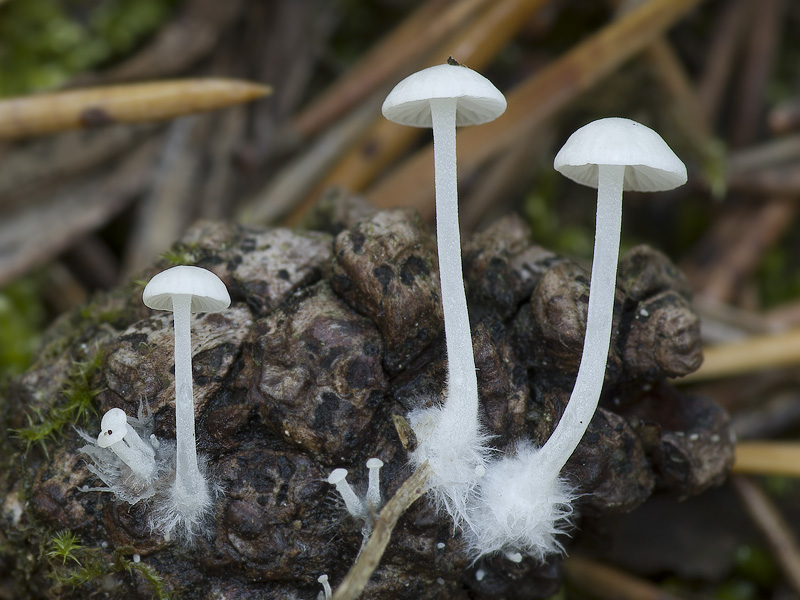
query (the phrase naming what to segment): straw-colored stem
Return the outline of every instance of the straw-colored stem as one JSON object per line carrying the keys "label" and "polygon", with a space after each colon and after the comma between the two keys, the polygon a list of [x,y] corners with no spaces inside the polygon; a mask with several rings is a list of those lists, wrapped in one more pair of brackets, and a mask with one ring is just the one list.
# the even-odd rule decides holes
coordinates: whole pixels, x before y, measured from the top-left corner
{"label": "straw-colored stem", "polygon": [[212,110],[246,102],[268,95],[272,90],[267,86],[244,81],[220,79],[188,79],[180,80],[109,86],[49,93],[0,101],[0,139],[15,139],[74,129],[88,128],[115,123],[133,123],[165,120],[183,115]]}
{"label": "straw-colored stem", "polygon": [[766,441],[750,441],[737,443],[735,450],[735,461],[731,471],[735,473],[759,475],[775,475],[795,477],[800,477],[800,443],[794,442]]}

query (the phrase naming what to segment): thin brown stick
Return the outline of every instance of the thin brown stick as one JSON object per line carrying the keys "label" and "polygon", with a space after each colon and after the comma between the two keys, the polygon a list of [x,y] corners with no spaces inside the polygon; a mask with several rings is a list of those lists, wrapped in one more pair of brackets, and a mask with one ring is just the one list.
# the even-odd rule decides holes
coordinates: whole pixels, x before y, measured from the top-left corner
{"label": "thin brown stick", "polygon": [[133,151],[105,177],[64,187],[59,193],[43,202],[32,205],[20,214],[7,217],[0,223],[0,238],[3,242],[0,248],[0,287],[32,268],[49,260],[69,246],[78,238],[104,224],[132,201],[148,186],[147,176],[154,161],[158,140],[145,142]]}
{"label": "thin brown stick", "polygon": [[743,35],[746,30],[751,10],[755,5],[748,0],[734,0],[723,7],[723,15],[717,20],[716,30],[711,41],[703,71],[699,79],[698,94],[701,105],[709,121],[713,122],[716,118],[734,69],[735,61],[743,45],[744,39]]}
{"label": "thin brown stick", "polygon": [[[404,151],[420,134],[420,130],[395,124],[376,114],[373,125],[334,166],[327,175],[294,210],[287,220],[288,224],[297,224],[323,191],[328,188],[338,186],[354,191],[363,190],[384,169]],[[524,25],[532,14],[546,4],[546,0],[498,0],[489,5],[470,26],[444,42],[426,58],[426,66],[445,62],[451,53],[462,64],[479,70],[489,63],[506,44]]]}
{"label": "thin brown stick", "polygon": [[800,158],[800,134],[783,137],[746,148],[731,154],[728,159],[728,170],[734,174],[778,166],[787,163],[796,163]]}
{"label": "thin brown stick", "polygon": [[564,563],[565,576],[568,583],[590,597],[602,600],[678,600],[678,597],[663,591],[649,582],[633,576],[618,569],[581,556],[570,556]]}
{"label": "thin brown stick", "polygon": [[681,382],[692,382],[745,374],[764,369],[792,365],[800,363],[800,329],[779,334],[759,336],[754,336],[743,341],[705,348],[703,364],[698,371],[680,379]]}
{"label": "thin brown stick", "polygon": [[[533,125],[552,117],[569,102],[614,71],[626,60],[640,51],[679,19],[701,0],[653,0],[638,7],[579,44],[563,56],[532,76],[507,94],[508,106],[507,112],[495,121],[478,127],[465,128],[459,135],[459,174],[469,173],[512,143],[521,131],[530,132]],[[379,207],[411,206],[428,218],[433,218],[433,169],[432,146],[428,146],[413,156],[368,191],[369,198]]]}
{"label": "thin brown stick", "polygon": [[787,166],[740,173],[730,173],[727,180],[727,185],[731,191],[745,192],[754,195],[766,195],[783,198],[788,200],[800,198],[800,173],[795,165],[787,165]]}
{"label": "thin brown stick", "polygon": [[359,597],[366,585],[370,577],[377,567],[390,540],[391,534],[399,519],[411,505],[427,491],[426,484],[431,474],[431,470],[427,462],[417,469],[402,485],[395,494],[386,504],[381,511],[372,533],[364,546],[358,559],[333,595],[332,600],[353,600]]}
{"label": "thin brown stick", "polygon": [[785,198],[775,198],[759,203],[745,203],[729,206],[682,262],[682,267],[690,282],[698,294],[716,302],[725,303],[734,301],[743,285],[761,263],[764,255],[783,235],[792,224],[798,209],[797,203]]}
{"label": "thin brown stick", "polygon": [[308,137],[317,133],[391,79],[398,79],[409,73],[424,54],[430,51],[431,47],[442,39],[448,37],[487,4],[489,0],[471,0],[452,2],[445,0],[430,0],[424,2],[394,30],[380,40],[361,60],[294,118],[292,125],[301,136]]}
{"label": "thin brown stick", "polygon": [[213,52],[223,33],[241,13],[243,4],[242,0],[187,0],[182,2],[176,16],[154,36],[153,40],[136,53],[108,71],[95,74],[78,76],[76,81],[77,85],[90,85],[101,81],[105,84],[169,77],[182,73],[204,56]]}
{"label": "thin brown stick", "polygon": [[764,441],[749,441],[737,443],[735,451],[735,461],[731,472],[742,474],[772,475],[800,477],[800,443],[794,442]]}
{"label": "thin brown stick", "polygon": [[748,478],[741,476],[732,476],[730,480],[754,522],[765,537],[787,580],[796,593],[800,594],[800,546],[790,526],[763,490]]}
{"label": "thin brown stick", "polygon": [[485,175],[482,175],[480,180],[463,202],[463,206],[459,210],[459,219],[462,231],[467,232],[474,230],[482,220],[491,213],[496,215],[507,213],[508,205],[525,185],[530,182],[531,165],[536,163],[552,145],[553,131],[544,131],[535,136],[522,136],[498,158]]}
{"label": "thin brown stick", "polygon": [[775,56],[780,43],[783,23],[782,18],[784,11],[784,0],[762,0],[751,13],[752,19],[748,25],[749,39],[737,87],[733,95],[733,120],[731,128],[730,142],[733,147],[739,147],[751,143],[756,139],[763,122],[763,112],[766,98],[763,91],[767,86],[775,62]]}
{"label": "thin brown stick", "polygon": [[66,91],[0,101],[0,139],[16,139],[75,129],[81,129],[117,123],[132,123],[164,120],[183,115],[212,110],[255,100],[271,93],[271,87],[244,81],[220,79],[188,79],[101,87]]}

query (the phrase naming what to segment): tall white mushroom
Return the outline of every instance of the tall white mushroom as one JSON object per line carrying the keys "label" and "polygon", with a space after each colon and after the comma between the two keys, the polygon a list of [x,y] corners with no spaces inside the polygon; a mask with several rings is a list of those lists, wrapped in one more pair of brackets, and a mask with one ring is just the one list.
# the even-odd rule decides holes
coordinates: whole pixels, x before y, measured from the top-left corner
{"label": "tall white mushroom", "polygon": [[199,522],[210,504],[210,493],[207,481],[199,469],[196,448],[193,391],[190,317],[192,312],[218,312],[230,306],[230,298],[224,283],[214,274],[208,270],[192,266],[178,266],[154,275],[143,291],[143,303],[150,308],[160,310],[170,310],[174,313],[176,432],[176,478],[172,494],[172,499],[176,515],[168,529],[181,521],[187,528]]}
{"label": "tall white mushroom", "polygon": [[628,119],[612,117],[598,120],[588,124],[573,133],[556,156],[553,167],[571,180],[598,190],[595,239],[585,337],[582,356],[576,381],[568,404],[556,428],[539,453],[539,460],[557,472],[567,461],[582,437],[594,413],[601,393],[610,342],[622,216],[622,190],[651,192],[670,190],[687,182],[686,167],[657,132],[639,123]]}
{"label": "tall white mushroom", "polygon": [[475,555],[518,550],[540,559],[560,549],[556,536],[564,527],[564,520],[571,512],[572,492],[559,473],[582,438],[596,409],[602,389],[611,335],[621,223],[623,190],[644,191],[663,191],[682,185],[687,179],[686,168],[659,135],[641,124],[623,118],[606,118],[591,123],[574,132],[555,158],[555,169],[579,183],[598,188],[596,228],[585,338],[578,374],[569,402],[556,428],[544,445],[538,450],[526,442],[519,443],[515,451],[489,465],[472,509],[471,527],[467,535]]}
{"label": "tall white mushroom", "polygon": [[433,127],[438,255],[448,363],[448,388],[444,405],[440,408],[412,413],[409,418],[419,444],[411,459],[419,465],[428,459],[433,471],[432,488],[438,499],[457,521],[465,516],[465,501],[485,460],[486,452],[478,411],[478,395],[470,327],[462,273],[457,190],[456,127],[484,123],[495,119],[506,110],[506,99],[486,78],[468,68],[448,61],[448,64],[434,66],[415,73],[398,83],[385,100],[381,111],[386,118],[400,124],[417,127]]}

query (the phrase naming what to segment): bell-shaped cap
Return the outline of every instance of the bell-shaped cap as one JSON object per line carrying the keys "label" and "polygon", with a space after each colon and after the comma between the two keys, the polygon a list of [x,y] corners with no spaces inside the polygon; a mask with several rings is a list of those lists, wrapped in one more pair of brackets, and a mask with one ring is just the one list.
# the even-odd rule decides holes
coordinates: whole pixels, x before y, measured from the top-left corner
{"label": "bell-shaped cap", "polygon": [[573,133],[555,157],[554,168],[565,176],[581,184],[596,188],[598,184],[598,165],[626,166],[622,189],[633,191],[665,191],[680,186],[687,181],[686,167],[657,132],[639,123],[625,118],[612,117],[598,120],[585,125]]}
{"label": "bell-shaped cap", "polygon": [[160,310],[172,310],[172,296],[177,295],[191,295],[191,312],[218,312],[227,308],[230,304],[230,297],[224,283],[213,273],[205,269],[193,266],[176,266],[155,275],[146,286],[143,293],[143,303],[150,308]]}
{"label": "bell-shaped cap", "polygon": [[127,417],[124,411],[119,408],[112,408],[105,413],[101,421],[101,431],[97,439],[97,443],[99,447],[104,448],[116,443],[123,439],[127,432]]}
{"label": "bell-shaped cap", "polygon": [[443,64],[424,69],[413,74],[398,83],[385,100],[382,107],[382,113],[388,119],[402,125],[418,127],[432,127],[430,104],[431,99],[457,99],[456,126],[480,124],[494,120],[506,110],[506,100],[502,93],[487,79],[475,71],[461,65]]}

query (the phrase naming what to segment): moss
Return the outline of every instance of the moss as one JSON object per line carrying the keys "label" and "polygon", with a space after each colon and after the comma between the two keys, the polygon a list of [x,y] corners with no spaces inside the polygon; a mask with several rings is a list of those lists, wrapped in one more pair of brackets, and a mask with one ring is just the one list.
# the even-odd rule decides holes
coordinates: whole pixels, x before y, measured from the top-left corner
{"label": "moss", "polygon": [[168,18],[177,0],[26,0],[22,2],[9,2],[0,7],[0,74],[0,96],[20,95],[61,85],[73,75],[94,67],[107,64],[131,52],[147,35],[152,33]]}
{"label": "moss", "polygon": [[13,431],[15,436],[26,444],[26,453],[34,443],[40,444],[43,450],[47,453],[46,441],[56,439],[66,426],[78,426],[89,412],[94,412],[93,401],[99,390],[93,388],[91,381],[102,362],[102,351],[98,348],[90,359],[73,363],[66,381],[61,391],[61,401],[50,407],[46,414],[38,412],[26,415],[30,426]]}
{"label": "moss", "polygon": [[137,572],[153,589],[153,597],[162,600],[169,600],[171,596],[161,575],[152,567],[141,562],[136,562],[127,557],[134,553],[133,548],[125,547],[115,549],[110,559],[105,551],[99,547],[84,546],[76,535],[67,529],[42,538],[42,554],[48,561],[48,576],[54,583],[56,588],[76,588],[85,587],[88,591],[95,586],[99,587],[103,578],[109,574],[126,573],[133,578]]}
{"label": "moss", "polygon": [[189,244],[177,243],[172,247],[161,255],[161,259],[169,263],[174,266],[187,265],[194,265],[200,262],[205,258],[207,253],[202,250],[198,244]]}
{"label": "moss", "polygon": [[42,278],[37,274],[25,277],[0,290],[0,378],[11,376],[22,372],[30,365],[40,338],[45,315],[41,292]]}

